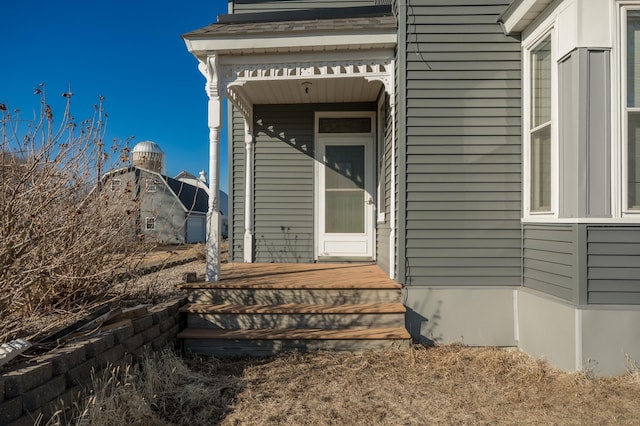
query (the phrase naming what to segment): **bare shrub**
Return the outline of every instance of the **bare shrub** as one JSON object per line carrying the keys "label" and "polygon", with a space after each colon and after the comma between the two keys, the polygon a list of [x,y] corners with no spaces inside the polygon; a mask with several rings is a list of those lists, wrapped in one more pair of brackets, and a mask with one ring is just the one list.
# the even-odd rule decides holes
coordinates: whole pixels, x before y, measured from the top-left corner
{"label": "bare shrub", "polygon": [[58,123],[46,98],[44,85],[40,85],[34,92],[39,98],[39,111],[32,120],[22,120],[19,111],[9,111],[8,105],[0,104],[0,313],[0,343],[19,337],[27,336],[43,324],[33,324],[32,318],[46,319],[48,314],[59,312],[72,314],[104,299],[117,275],[130,266],[122,254],[141,249],[132,240],[136,202],[124,191],[120,197],[100,190],[99,177],[116,161],[119,150],[116,143],[107,151],[104,140],[107,115],[104,111],[102,96],[94,108],[92,117],[78,124],[70,112],[71,93],[65,93],[66,107]]}

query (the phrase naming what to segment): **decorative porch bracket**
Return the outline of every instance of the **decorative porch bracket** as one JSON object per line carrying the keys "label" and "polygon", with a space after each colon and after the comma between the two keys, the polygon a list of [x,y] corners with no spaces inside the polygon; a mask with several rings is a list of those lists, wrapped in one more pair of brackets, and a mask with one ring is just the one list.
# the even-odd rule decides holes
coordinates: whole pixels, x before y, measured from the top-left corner
{"label": "decorative porch bracket", "polygon": [[[288,80],[303,79],[320,79],[354,77],[361,77],[371,81],[377,80],[382,82],[387,90],[391,88],[393,90],[394,81],[393,80],[394,62],[392,58],[383,57],[378,59],[333,61],[284,63],[270,64],[231,64],[222,66],[222,82],[232,91],[236,87],[250,81]],[[239,94],[237,98],[243,98]]]}

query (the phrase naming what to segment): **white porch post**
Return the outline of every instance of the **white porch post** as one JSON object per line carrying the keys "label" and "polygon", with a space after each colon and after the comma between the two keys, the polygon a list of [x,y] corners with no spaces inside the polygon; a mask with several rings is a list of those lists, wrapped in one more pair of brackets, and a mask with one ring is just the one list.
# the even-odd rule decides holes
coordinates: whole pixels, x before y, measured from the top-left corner
{"label": "white porch post", "polygon": [[252,116],[244,116],[245,138],[245,198],[244,225],[245,229],[244,236],[244,263],[253,263],[253,173],[253,153],[255,144],[252,129]]}
{"label": "white porch post", "polygon": [[389,240],[389,274],[390,278],[395,279],[396,271],[396,252],[397,248],[395,243],[396,237],[396,202],[397,198],[396,189],[396,109],[395,86],[395,60],[390,60],[386,66],[381,64],[377,66],[379,74],[368,78],[365,76],[369,81],[374,80],[378,80],[382,82],[385,88],[385,92],[389,95],[389,105],[391,110],[392,124],[392,130],[391,141],[392,145],[391,152],[391,181],[389,223],[390,227]]}
{"label": "white porch post", "polygon": [[207,58],[206,63],[200,61],[199,68],[207,79],[206,90],[208,98],[209,156],[209,174],[210,178],[207,220],[206,253],[206,280],[212,282],[220,280],[220,243],[221,239],[220,228],[219,189],[219,157],[220,133],[222,118],[222,100],[219,95],[218,66],[216,57],[212,55]]}
{"label": "white porch post", "polygon": [[396,119],[395,110],[396,106],[395,91],[392,91],[389,97],[389,101],[391,110],[392,124],[392,140],[391,163],[391,181],[390,204],[390,215],[389,219],[390,223],[389,248],[389,275],[393,280],[395,277],[395,268],[396,246],[395,242],[396,236],[396,164],[395,160],[396,152]]}

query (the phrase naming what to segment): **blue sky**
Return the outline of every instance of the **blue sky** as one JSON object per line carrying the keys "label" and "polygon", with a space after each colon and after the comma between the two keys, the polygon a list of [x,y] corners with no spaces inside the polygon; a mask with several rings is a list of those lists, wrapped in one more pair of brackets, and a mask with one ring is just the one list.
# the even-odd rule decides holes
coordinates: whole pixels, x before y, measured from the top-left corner
{"label": "blue sky", "polygon": [[[25,117],[38,108],[38,100],[32,91],[40,82],[46,85],[47,97],[55,112],[63,113],[64,100],[61,96],[70,86],[73,93],[72,113],[79,120],[89,118],[100,95],[105,96],[105,109],[108,114],[107,141],[117,138],[123,140],[133,135],[133,144],[147,139],[158,143],[167,155],[167,174],[173,176],[185,169],[197,176],[200,170],[208,170],[207,98],[204,89],[205,78],[197,70],[197,61],[187,50],[181,35],[215,22],[218,14],[227,13],[227,0],[182,0],[175,2],[160,2],[148,0],[111,0],[107,1],[77,0],[44,1],[43,0],[3,1],[0,23],[0,101],[12,109],[19,108]],[[221,136],[222,169],[220,187],[227,192],[227,133],[225,127]]]}

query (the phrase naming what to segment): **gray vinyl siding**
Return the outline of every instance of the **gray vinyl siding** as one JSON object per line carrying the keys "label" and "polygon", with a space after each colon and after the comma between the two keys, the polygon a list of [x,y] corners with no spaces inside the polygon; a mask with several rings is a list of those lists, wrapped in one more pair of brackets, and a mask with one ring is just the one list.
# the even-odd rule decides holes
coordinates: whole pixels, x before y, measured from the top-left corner
{"label": "gray vinyl siding", "polygon": [[559,64],[559,76],[560,150],[561,175],[560,180],[560,217],[611,217],[610,130],[609,126],[610,108],[610,83],[609,70],[610,64],[609,51],[581,48],[573,51],[564,57]]}
{"label": "gray vinyl siding", "polygon": [[508,5],[509,1],[464,0],[414,1],[399,13],[412,13],[407,17],[399,18],[399,23],[406,22],[407,39],[406,48],[406,149],[404,153],[406,186],[404,226],[406,248],[404,270],[406,285],[519,285],[521,272],[521,83],[520,42],[516,38],[504,36],[496,20]]}
{"label": "gray vinyl siding", "polygon": [[391,216],[390,209],[392,188],[391,187],[392,182],[391,177],[393,172],[391,168],[392,164],[392,118],[387,95],[383,114],[377,118],[384,121],[384,133],[382,137],[382,158],[377,159],[380,165],[379,175],[378,177],[382,190],[380,195],[383,199],[381,203],[385,217],[384,223],[377,223],[377,242],[376,257],[378,266],[388,274],[390,271],[390,225]]}
{"label": "gray vinyl siding", "polygon": [[524,224],[523,229],[523,286],[570,301],[574,301],[578,284],[577,275],[577,225],[569,224],[556,225],[552,224]]}
{"label": "gray vinyl siding", "polygon": [[[337,0],[273,0],[269,1],[259,0],[234,0],[232,4],[233,8],[231,13],[252,13],[265,12],[284,11],[303,10],[334,7],[348,7],[373,6],[377,4],[375,0],[345,0],[343,1]],[[385,4],[384,2],[379,4]]]}
{"label": "gray vinyl siding", "polygon": [[254,208],[255,262],[297,262],[304,263],[313,261],[313,231],[314,227],[313,212],[313,150],[314,118],[313,109],[307,106],[265,106],[255,105],[254,110],[254,132],[256,139],[254,165]]}
{"label": "gray vinyl siding", "polygon": [[243,262],[244,258],[243,245],[244,247],[244,224],[245,176],[245,154],[244,121],[242,115],[236,108],[232,108],[231,121],[232,146],[229,158],[230,175],[231,179],[229,185],[231,189],[230,194],[230,206],[231,216],[229,219],[229,253],[232,262]]}
{"label": "gray vinyl siding", "polygon": [[588,225],[587,233],[588,304],[607,304],[640,305],[640,226],[594,226]]}
{"label": "gray vinyl siding", "polygon": [[605,50],[585,50],[583,62],[587,62],[583,66],[587,73],[585,78],[588,89],[589,103],[585,113],[587,117],[586,130],[586,137],[587,167],[586,174],[588,182],[587,187],[586,213],[587,217],[611,217],[611,188],[610,155],[611,151],[610,130],[610,107],[611,103],[610,86],[610,52]]}

